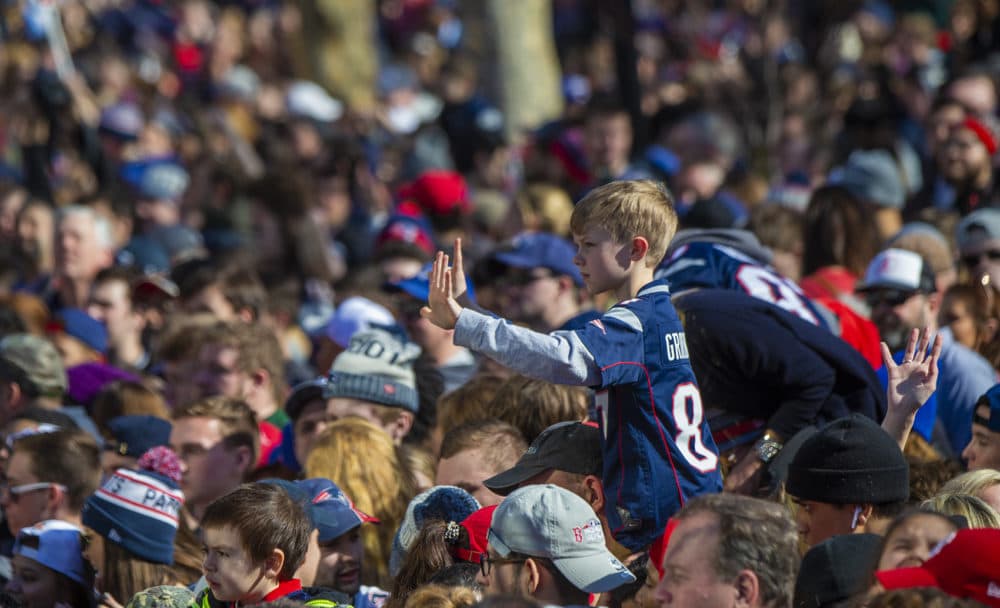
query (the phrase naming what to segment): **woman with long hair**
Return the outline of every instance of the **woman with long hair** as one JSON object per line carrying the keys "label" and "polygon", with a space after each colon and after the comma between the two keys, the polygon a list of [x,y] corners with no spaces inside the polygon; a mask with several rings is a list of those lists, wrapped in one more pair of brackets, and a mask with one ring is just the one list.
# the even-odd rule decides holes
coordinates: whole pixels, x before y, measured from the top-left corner
{"label": "woman with long hair", "polygon": [[334,422],[316,439],[305,466],[306,478],[324,478],[333,480],[347,495],[353,497],[355,508],[378,519],[382,525],[362,527],[361,532],[364,549],[363,583],[387,589],[391,583],[388,566],[394,535],[414,494],[414,484],[404,465],[392,440],[382,429],[363,419],[349,417]]}

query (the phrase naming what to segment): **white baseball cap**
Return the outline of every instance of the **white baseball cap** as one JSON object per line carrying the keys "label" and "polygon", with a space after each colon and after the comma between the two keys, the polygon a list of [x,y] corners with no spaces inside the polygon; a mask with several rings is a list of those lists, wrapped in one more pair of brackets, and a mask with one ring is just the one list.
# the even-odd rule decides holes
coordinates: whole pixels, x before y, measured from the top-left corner
{"label": "white baseball cap", "polygon": [[589,593],[602,593],[635,581],[635,577],[606,547],[601,523],[588,503],[568,490],[552,485],[530,485],[514,491],[496,507],[488,534],[488,543],[502,558],[514,553],[550,559],[558,570],[579,590]]}
{"label": "white baseball cap", "polygon": [[860,292],[878,289],[896,289],[904,291],[931,293],[935,292],[935,278],[932,270],[919,254],[906,250],[890,248],[882,251],[871,262],[868,267],[863,280],[856,289]]}

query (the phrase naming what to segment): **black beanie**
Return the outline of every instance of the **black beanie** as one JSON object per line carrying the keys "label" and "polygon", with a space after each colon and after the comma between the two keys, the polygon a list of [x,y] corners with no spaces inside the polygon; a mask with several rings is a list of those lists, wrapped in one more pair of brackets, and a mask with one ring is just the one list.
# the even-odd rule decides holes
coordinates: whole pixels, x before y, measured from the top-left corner
{"label": "black beanie", "polygon": [[856,412],[848,417],[838,419],[823,427],[800,447],[789,467],[786,491],[795,498],[831,504],[883,504],[904,501],[909,497],[908,463],[895,441],[872,420]]}
{"label": "black beanie", "polygon": [[794,608],[821,608],[838,604],[864,589],[879,557],[882,538],[874,534],[847,534],[832,537],[814,546],[804,555],[796,581],[793,604]]}

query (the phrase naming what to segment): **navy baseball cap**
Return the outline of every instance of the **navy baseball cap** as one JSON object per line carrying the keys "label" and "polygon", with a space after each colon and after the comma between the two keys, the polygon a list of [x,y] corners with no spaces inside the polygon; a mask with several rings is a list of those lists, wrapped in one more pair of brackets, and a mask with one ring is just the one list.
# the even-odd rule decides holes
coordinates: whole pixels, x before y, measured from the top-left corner
{"label": "navy baseball cap", "polygon": [[[433,265],[432,261],[423,267],[419,273],[411,277],[400,280],[387,282],[384,286],[386,290],[393,291],[401,291],[410,295],[419,300],[427,301],[429,293],[429,279]],[[473,301],[475,301],[473,285],[467,272],[466,279],[467,296]]]}
{"label": "navy baseball cap", "polygon": [[106,329],[103,323],[95,319],[82,310],[75,308],[66,308],[57,312],[47,328],[51,332],[63,332],[76,339],[95,351],[102,354],[106,353],[108,346],[108,337]]}
{"label": "navy baseball cap", "polygon": [[121,455],[137,458],[153,447],[168,445],[172,428],[172,424],[168,421],[154,416],[144,415],[115,416],[107,425],[113,438],[105,442],[104,449],[116,452]]}
{"label": "navy baseball cap", "polygon": [[1000,384],[996,384],[987,391],[977,402],[977,406],[984,405],[988,406],[990,411],[988,418],[984,418],[974,413],[974,421],[985,426],[992,432],[1000,432]]}
{"label": "navy baseball cap", "polygon": [[570,276],[578,287],[584,284],[579,270],[573,262],[577,249],[567,240],[551,233],[537,232],[539,233],[523,233],[515,237],[510,242],[495,250],[491,258],[507,266],[521,269],[546,268],[557,274]]}
{"label": "navy baseball cap", "polygon": [[314,478],[295,482],[308,496],[314,526],[319,532],[319,539],[321,543],[331,541],[358,527],[363,523],[380,523],[377,519],[366,514],[356,509],[351,501],[335,483],[325,478]]}

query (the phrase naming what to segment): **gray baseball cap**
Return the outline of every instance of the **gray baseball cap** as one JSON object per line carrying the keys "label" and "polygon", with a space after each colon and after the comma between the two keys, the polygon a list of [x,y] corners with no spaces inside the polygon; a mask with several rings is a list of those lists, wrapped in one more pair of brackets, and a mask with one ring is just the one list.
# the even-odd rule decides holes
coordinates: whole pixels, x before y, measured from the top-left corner
{"label": "gray baseball cap", "polygon": [[59,354],[51,342],[31,334],[11,334],[0,340],[0,360],[16,369],[27,381],[31,383],[41,396],[54,397],[62,397],[68,386],[68,381],[64,366]]}
{"label": "gray baseball cap", "polygon": [[588,503],[568,490],[550,484],[527,486],[514,491],[501,502],[494,513],[488,535],[488,543],[502,558],[514,553],[550,559],[558,570],[579,590],[589,593],[602,593],[635,581],[635,577],[606,547],[601,523]]}

